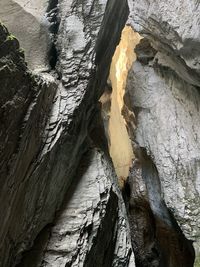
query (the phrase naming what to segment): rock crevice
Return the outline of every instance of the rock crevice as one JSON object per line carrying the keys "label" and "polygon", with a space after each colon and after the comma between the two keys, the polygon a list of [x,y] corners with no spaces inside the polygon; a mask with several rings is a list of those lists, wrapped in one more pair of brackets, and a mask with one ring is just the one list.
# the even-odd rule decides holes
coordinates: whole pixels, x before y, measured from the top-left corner
{"label": "rock crevice", "polygon": [[[200,82],[200,6],[197,0],[139,0],[87,0],[0,0],[0,18],[14,35],[10,34],[4,25],[0,23],[0,82],[1,86],[0,109],[1,128],[0,133],[0,207],[1,214],[0,247],[0,266],[5,267],[17,266],[96,266],[131,267],[136,266],[193,267],[195,249],[197,267],[200,255],[200,208],[200,163],[200,127],[199,122],[200,98],[199,94]],[[136,38],[132,45],[133,38],[123,36],[127,28]],[[116,166],[120,164],[128,166],[119,170]],[[136,56],[132,50],[140,39],[139,45],[135,49]],[[101,107],[105,118],[103,122],[100,113]],[[117,123],[110,127],[113,117]],[[25,51],[20,49],[18,38]],[[131,67],[134,56],[136,60]],[[109,149],[113,162],[110,160]]]}

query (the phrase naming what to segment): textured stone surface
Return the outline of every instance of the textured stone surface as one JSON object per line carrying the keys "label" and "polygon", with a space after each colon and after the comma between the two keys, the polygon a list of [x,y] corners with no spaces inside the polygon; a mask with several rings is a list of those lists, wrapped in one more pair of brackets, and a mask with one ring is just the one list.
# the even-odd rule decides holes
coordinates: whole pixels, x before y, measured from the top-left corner
{"label": "textured stone surface", "polygon": [[[200,218],[200,212],[199,208],[200,198],[199,182],[200,184],[199,165],[200,152],[199,141],[200,128],[199,121],[199,113],[200,99],[199,95],[200,79],[199,53],[200,27],[199,12],[200,6],[198,1],[133,1],[132,6],[130,21],[134,28],[146,37],[151,43],[154,48],[149,54],[141,55],[141,51],[138,50],[138,61],[133,65],[133,69],[129,77],[128,87],[134,109],[137,116],[137,123],[136,140],[140,147],[146,148],[147,152],[151,157],[156,166],[159,175],[160,189],[160,195],[176,219],[184,234],[189,240],[193,241],[197,254],[199,253],[200,241],[200,230],[199,226]],[[157,193],[153,189],[150,198],[154,212],[162,217],[162,211],[158,205]]]}
{"label": "textured stone surface", "polygon": [[200,38],[199,15],[200,9],[200,5],[199,1],[193,0],[171,0],[167,1],[161,0],[151,0],[133,1],[129,0],[130,8],[130,22],[133,26],[135,30],[141,33],[150,39],[155,47],[160,51],[164,51],[171,55],[174,61],[179,61],[175,63],[183,64],[182,68],[185,67],[190,72],[193,77],[193,83],[198,83],[194,80],[199,80],[200,58],[200,52],[199,48]]}
{"label": "textured stone surface", "polygon": [[[189,215],[196,210],[192,219],[199,220],[197,209],[198,209],[199,197],[198,167],[199,149],[198,145],[199,131],[199,94],[197,89],[183,82],[175,76],[170,75],[169,79],[166,83],[150,66],[143,66],[139,63],[134,63],[134,77],[130,82],[135,88],[133,95],[134,106],[139,109],[138,119],[137,140],[141,147],[146,147],[153,157],[159,172],[161,181],[166,181],[161,187],[165,187],[166,193],[165,199],[167,203],[171,203],[177,212],[177,216],[184,217],[187,221]],[[196,223],[184,231],[189,233],[196,232],[194,226],[198,232],[200,226]],[[183,222],[183,228],[187,226]]]}
{"label": "textured stone surface", "polygon": [[[48,114],[51,107],[56,88],[56,84],[52,77],[47,75],[39,78],[32,76],[25,65],[23,53],[20,49],[17,39],[10,35],[4,26],[0,24],[0,57],[1,103],[0,112],[1,116],[0,147],[1,170],[0,175],[1,192],[0,196],[1,224],[1,249],[0,266],[9,266],[13,259],[12,257],[23,249],[24,229],[28,227],[31,230],[34,225],[29,224],[34,216],[36,216],[34,209],[34,204],[37,199],[36,194],[39,193],[38,187],[35,188],[36,192],[30,195],[36,181],[32,180],[28,187],[28,176],[33,172],[36,166],[33,163],[41,149],[45,132],[45,128],[48,118]],[[29,202],[31,198],[33,203]]]}
{"label": "textured stone surface", "polygon": [[130,186],[129,213],[129,218],[131,230],[132,243],[136,258],[136,266],[143,266],[147,267],[158,266],[166,266],[170,267],[175,266],[192,267],[194,262],[194,250],[192,246],[192,242],[187,240],[182,233],[175,220],[172,213],[170,212],[162,198],[159,178],[157,169],[153,162],[144,149],[140,149],[140,154],[136,161],[135,159],[134,165],[129,175],[128,185]]}
{"label": "textured stone surface", "polygon": [[39,250],[41,257],[32,254],[37,250],[38,243],[35,244],[34,249],[25,256],[23,261],[19,266],[96,266],[134,266],[134,262],[130,262],[133,253],[131,247],[130,240],[126,223],[126,219],[123,214],[124,213],[122,205],[116,189],[116,183],[117,179],[112,167],[109,162],[99,150],[95,149],[90,151],[85,154],[79,166],[78,171],[68,194],[53,226],[50,231],[48,240],[43,245],[43,253]]}
{"label": "textured stone surface", "polygon": [[[20,266],[127,266],[131,267],[135,265],[129,237],[130,233],[124,204],[116,183],[116,177],[106,155],[108,147],[100,124],[93,132],[95,139],[95,147],[88,149],[88,136],[96,121],[100,121],[98,116],[99,108],[97,102],[105,87],[112,57],[128,15],[128,6],[126,0],[52,0],[46,1],[0,0],[0,18],[19,39],[25,51],[26,60],[15,37],[9,34],[5,27],[0,24],[0,81],[1,87],[0,110],[1,127],[0,134],[0,226],[0,263],[1,267]],[[137,129],[135,134],[138,150],[136,156],[142,165],[130,171],[129,184],[130,188],[125,186],[123,194],[129,209],[132,243],[135,249],[137,258],[142,260],[143,266],[192,266],[193,258],[191,244],[187,239],[193,241],[198,257],[200,244],[200,191],[199,160],[200,156],[199,129],[200,45],[200,6],[199,1],[191,0],[140,0],[129,0],[130,9],[129,24],[149,40],[153,48],[148,43],[137,49],[138,59],[129,75],[127,101],[128,108],[132,105],[137,121]],[[26,68],[25,59],[30,68],[41,75],[35,76]],[[31,248],[30,252],[21,254]]]}
{"label": "textured stone surface", "polygon": [[[0,195],[1,225],[0,240],[1,238],[0,266],[14,266],[19,260],[22,252],[32,246],[34,240],[38,234],[47,224],[52,222],[56,212],[59,208],[70,185],[77,166],[82,155],[87,147],[84,142],[87,136],[88,129],[96,109],[96,104],[105,86],[113,53],[128,15],[128,7],[126,1],[109,1],[106,7],[107,1],[70,1],[61,0],[59,4],[59,14],[60,26],[56,35],[58,56],[55,63],[56,71],[50,74],[45,73],[40,77],[33,77],[28,71],[18,49],[18,42],[14,40],[11,43],[14,47],[10,52],[10,42],[4,42],[9,33],[1,34],[2,49],[1,58],[2,65],[1,72],[1,81],[2,87],[1,102],[1,120],[5,121],[1,134],[2,154],[1,158],[6,159],[1,162],[1,191]],[[25,10],[30,12],[30,5],[25,8],[20,8],[20,12]],[[34,11],[33,16],[38,18],[41,14]],[[118,22],[114,21],[115,16],[119,17]],[[42,3],[37,1],[33,6]],[[15,58],[9,61],[9,57]],[[23,1],[18,2],[21,6]]]}
{"label": "textured stone surface", "polygon": [[44,0],[0,0],[0,20],[8,27],[9,31],[17,37],[21,45],[25,52],[27,62],[30,68],[36,70],[43,70],[49,68],[48,52],[50,45],[50,37],[48,31],[50,24],[45,13],[48,7],[48,1]]}

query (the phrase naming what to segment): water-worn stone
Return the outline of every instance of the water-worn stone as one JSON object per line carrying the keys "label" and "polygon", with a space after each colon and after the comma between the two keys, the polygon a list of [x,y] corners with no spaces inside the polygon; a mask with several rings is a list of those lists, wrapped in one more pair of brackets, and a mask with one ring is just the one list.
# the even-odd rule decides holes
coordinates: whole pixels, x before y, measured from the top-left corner
{"label": "water-worn stone", "polygon": [[[155,164],[159,174],[159,178],[161,185],[161,196],[172,213],[174,215],[186,238],[194,242],[197,256],[199,254],[200,242],[200,212],[199,208],[200,198],[200,193],[199,186],[200,182],[199,169],[200,148],[199,139],[200,135],[199,114],[200,99],[199,95],[200,79],[199,51],[200,33],[200,5],[198,1],[186,1],[133,1],[131,10],[130,21],[133,27],[149,40],[154,49],[154,56],[142,55],[138,48],[138,60],[134,65],[129,77],[128,88],[137,117],[138,124],[136,134],[136,140],[140,147],[145,148]],[[155,205],[157,204],[156,195],[155,191],[151,197],[154,210],[157,214],[162,214],[160,207]]]}
{"label": "water-worn stone", "polygon": [[[100,124],[93,134],[97,142],[91,147],[87,144],[96,120],[100,122],[98,100],[105,89],[112,56],[119,41],[121,32],[128,17],[129,10],[127,0],[30,0],[0,0],[0,18],[16,36],[25,50],[26,60],[18,40],[0,23],[0,118],[1,122],[0,137],[0,241],[0,263],[1,267],[20,266],[96,266],[131,267],[135,266],[125,208],[116,180],[112,165],[108,156],[107,145]],[[129,179],[130,189],[125,186],[124,199],[130,198],[130,211],[131,235],[137,258],[142,260],[143,266],[157,266],[161,264],[171,267],[181,265],[188,267],[193,265],[193,251],[190,242],[194,242],[197,266],[200,255],[200,208],[200,178],[199,174],[200,144],[199,118],[200,102],[199,92],[200,82],[200,5],[198,0],[129,0],[130,13],[128,24],[145,37],[136,51],[138,59],[129,75],[127,98],[135,113],[137,121],[135,137],[139,152],[146,151],[139,156],[141,167],[131,170]],[[25,60],[30,68],[39,74],[34,76],[26,66]],[[31,248],[30,252],[22,253]]]}
{"label": "water-worn stone", "polygon": [[23,0],[0,0],[0,20],[8,27],[9,31],[17,37],[21,45],[25,52],[27,62],[30,68],[34,70],[45,70],[49,68],[49,64],[48,53],[50,46],[51,40],[48,31],[50,24],[47,16],[45,16],[49,1],[41,0],[29,0],[31,1]]}
{"label": "water-worn stone", "polygon": [[[34,77],[28,70],[24,61],[24,57],[23,53],[20,49],[18,40],[12,35],[8,33],[7,29],[1,23],[0,28],[0,73],[1,89],[0,112],[1,116],[0,145],[0,165],[1,163],[0,180],[1,189],[0,198],[0,206],[1,214],[0,221],[1,225],[0,266],[9,266],[13,261],[13,257],[23,249],[25,236],[24,229],[28,227],[31,230],[35,223],[30,224],[33,216],[37,216],[31,203],[28,198],[32,200],[34,204],[37,200],[36,193],[40,194],[37,186],[34,191],[28,185],[28,176],[36,169],[33,166],[37,156],[41,149],[45,132],[45,127],[56,89],[56,84],[52,77],[46,74],[45,77]],[[32,186],[36,183],[33,179]]]}
{"label": "water-worn stone", "polygon": [[[96,109],[97,102],[105,86],[114,49],[119,41],[120,34],[128,15],[128,7],[126,1],[73,1],[60,0],[57,7],[55,2],[49,3],[47,10],[50,15],[55,8],[60,7],[57,16],[60,27],[53,32],[54,52],[54,59],[53,66],[55,70],[50,73],[43,73],[36,77],[29,73],[19,50],[18,43],[14,37],[5,32],[5,27],[0,37],[2,50],[0,54],[2,65],[0,78],[2,87],[1,100],[1,120],[5,121],[5,126],[1,130],[2,157],[1,166],[1,190],[0,195],[1,225],[0,266],[14,266],[20,259],[21,253],[32,246],[34,240],[38,234],[45,226],[53,221],[56,212],[59,208],[69,187],[81,157],[87,147],[84,142],[87,137],[89,128]],[[41,13],[31,10],[31,5],[19,9],[21,11],[31,13],[36,18],[42,17]],[[45,64],[43,58],[47,50],[44,43],[42,47],[40,67]],[[32,56],[27,60],[33,64],[36,59]],[[36,6],[42,2],[36,1],[32,7]],[[23,1],[14,2],[23,5]],[[27,34],[27,46],[30,45]],[[119,17],[117,22],[112,18]],[[22,45],[26,43],[22,39]],[[9,22],[14,26],[14,22]]]}
{"label": "water-worn stone", "polygon": [[[191,82],[199,86],[200,52],[199,48],[200,38],[199,15],[200,9],[200,5],[199,1],[193,0],[171,0],[167,1],[161,0],[149,0],[135,1],[129,0],[130,10],[130,18],[129,20],[134,29],[149,39],[150,39],[154,47],[159,51],[165,52],[172,57],[173,64],[178,64],[192,75]],[[176,71],[179,71],[178,67]]]}
{"label": "water-worn stone", "polygon": [[[116,188],[117,179],[112,166],[102,152],[97,149],[90,149],[84,156],[78,168],[78,171],[70,189],[70,191],[67,195],[60,212],[59,212],[52,228],[47,230],[49,236],[48,239],[42,238],[43,242],[42,248],[38,249],[39,244],[36,242],[32,250],[26,254],[23,261],[19,266],[35,266],[53,266],[51,267],[60,266],[113,266],[135,266],[131,260],[133,256],[128,230],[121,201],[120,194]],[[35,251],[39,251],[38,255]]]}

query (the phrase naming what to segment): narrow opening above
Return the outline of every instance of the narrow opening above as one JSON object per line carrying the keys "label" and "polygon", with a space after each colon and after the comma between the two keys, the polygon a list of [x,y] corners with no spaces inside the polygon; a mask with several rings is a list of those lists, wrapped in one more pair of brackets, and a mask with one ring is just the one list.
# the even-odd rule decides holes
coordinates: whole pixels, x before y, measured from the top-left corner
{"label": "narrow opening above", "polygon": [[126,85],[127,76],[130,69],[133,63],[136,59],[136,55],[134,51],[135,47],[141,41],[141,37],[138,33],[134,32],[130,26],[125,26],[122,32],[121,40],[115,51],[112,61],[110,70],[109,81],[112,90],[106,90],[104,94],[100,100],[102,102],[103,116],[106,132],[109,142],[109,147],[110,153],[119,181],[120,187],[122,188],[127,177],[129,173],[129,169],[132,165],[134,157],[133,150],[130,137],[128,132],[130,125],[128,125],[128,121],[132,122],[131,127],[134,127],[134,115],[128,108],[124,102],[124,98]]}

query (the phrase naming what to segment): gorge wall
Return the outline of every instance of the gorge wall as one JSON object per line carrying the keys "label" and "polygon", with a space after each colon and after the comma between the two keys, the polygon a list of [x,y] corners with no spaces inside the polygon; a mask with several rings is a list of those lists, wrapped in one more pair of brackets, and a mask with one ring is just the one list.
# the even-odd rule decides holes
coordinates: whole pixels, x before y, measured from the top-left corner
{"label": "gorge wall", "polygon": [[[143,174],[147,189],[150,205],[155,217],[166,218],[163,212],[162,204],[163,200],[168,210],[178,224],[182,233],[194,245],[196,257],[196,266],[200,265],[198,261],[200,245],[199,240],[200,229],[199,224],[200,220],[199,205],[200,201],[199,194],[199,184],[200,180],[199,171],[199,77],[199,48],[200,36],[199,19],[200,3],[196,1],[151,1],[143,1],[139,4],[134,1],[131,10],[130,22],[134,28],[144,36],[146,40],[136,51],[138,59],[130,73],[128,89],[132,105],[137,115],[136,141],[139,147],[144,148],[156,167],[158,175],[159,185],[154,182],[152,177],[151,181],[147,182],[147,174]],[[188,263],[179,263],[174,266],[193,266]],[[146,169],[144,159],[142,165]],[[148,40],[150,44],[146,45]]]}
{"label": "gorge wall", "polygon": [[200,95],[200,4],[198,0],[139,0],[69,0],[28,1],[22,0],[1,0],[0,5],[0,115],[1,124],[0,131],[0,224],[0,266],[5,267],[79,266],[118,267],[185,267],[200,266],[200,147],[199,143],[200,127],[199,123]]}

